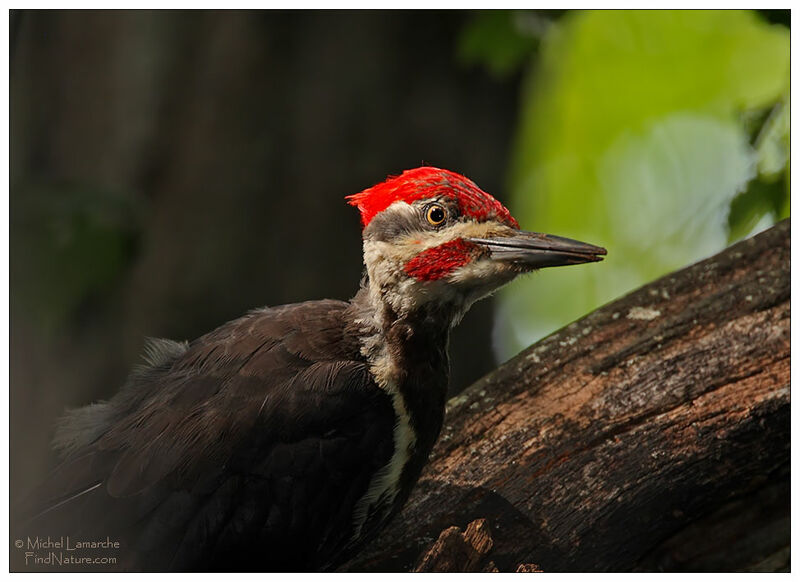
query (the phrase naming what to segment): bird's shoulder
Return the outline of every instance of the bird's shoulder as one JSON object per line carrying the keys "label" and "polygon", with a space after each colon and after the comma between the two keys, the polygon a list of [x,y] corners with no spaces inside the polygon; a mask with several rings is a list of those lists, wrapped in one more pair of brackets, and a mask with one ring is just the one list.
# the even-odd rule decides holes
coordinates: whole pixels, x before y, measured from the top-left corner
{"label": "bird's shoulder", "polygon": [[228,372],[233,368],[240,374],[256,376],[271,372],[270,368],[265,366],[271,359],[282,357],[295,360],[300,367],[305,362],[334,361],[362,361],[357,340],[347,333],[345,317],[349,303],[335,300],[320,300],[257,309],[210,332],[187,345],[187,349],[174,362],[173,366],[175,370],[190,369],[194,372],[208,371],[217,375]]}

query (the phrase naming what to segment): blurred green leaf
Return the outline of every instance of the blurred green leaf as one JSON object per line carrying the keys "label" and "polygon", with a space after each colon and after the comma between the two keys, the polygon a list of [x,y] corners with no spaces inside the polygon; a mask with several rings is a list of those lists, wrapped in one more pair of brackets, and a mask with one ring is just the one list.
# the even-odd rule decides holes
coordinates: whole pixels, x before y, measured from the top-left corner
{"label": "blurred green leaf", "polygon": [[64,324],[76,311],[84,301],[97,297],[115,283],[131,259],[138,212],[131,197],[90,188],[47,184],[20,186],[14,196],[10,216],[10,236],[12,252],[10,272],[13,283],[12,305],[16,311],[32,318],[42,330],[51,331]]}
{"label": "blurred green leaf", "polygon": [[755,146],[758,159],[758,168],[759,174],[767,178],[776,178],[787,170],[789,158],[790,138],[789,100],[788,95],[784,95],[781,101],[777,103],[768,116],[756,140]]}
{"label": "blurred green leaf", "polygon": [[782,180],[767,182],[760,179],[755,179],[750,182],[747,189],[736,197],[731,203],[728,220],[729,224],[729,231],[728,242],[731,243],[747,236],[752,232],[762,230],[762,226],[767,227],[780,219],[785,207],[786,189]]}
{"label": "blurred green leaf", "polygon": [[469,65],[479,64],[485,67],[493,74],[499,77],[506,76],[522,67],[538,44],[541,36],[549,23],[543,16],[530,12],[503,10],[478,11],[462,30],[458,43],[457,55],[462,64]]}
{"label": "blurred green leaf", "polygon": [[[511,287],[504,293],[497,347],[503,358],[605,302],[663,274],[721,250],[728,243],[730,203],[764,167],[779,167],[782,144],[788,144],[788,125],[780,112],[765,124],[755,148],[751,145],[741,113],[772,108],[789,89],[789,34],[785,27],[766,24],[753,13],[740,11],[603,11],[572,13],[550,29],[541,46],[541,61],[527,80],[511,178],[511,203],[524,228],[546,231],[606,246],[610,252],[605,263],[544,272]],[[775,197],[772,190],[756,191],[739,202],[743,222],[754,226],[765,204],[758,197]]]}

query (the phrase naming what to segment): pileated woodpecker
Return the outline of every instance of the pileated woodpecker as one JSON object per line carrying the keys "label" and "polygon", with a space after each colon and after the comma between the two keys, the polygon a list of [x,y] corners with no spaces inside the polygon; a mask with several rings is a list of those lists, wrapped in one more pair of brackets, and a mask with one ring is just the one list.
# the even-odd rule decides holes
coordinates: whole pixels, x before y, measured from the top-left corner
{"label": "pileated woodpecker", "polygon": [[38,493],[43,502],[14,537],[45,535],[120,541],[115,568],[137,570],[313,570],[333,568],[352,555],[400,510],[418,478],[442,427],[448,378],[447,335],[472,304],[519,275],[539,268],[599,261],[606,249],[569,239],[522,231],[505,207],[464,176],[434,167],[419,167],[347,198],[361,212],[365,274],[360,290],[349,302],[326,300],[257,309],[187,344],[158,339],[148,343],[147,364],[135,369],[121,390],[111,399],[66,413],[54,440],[64,459]]}

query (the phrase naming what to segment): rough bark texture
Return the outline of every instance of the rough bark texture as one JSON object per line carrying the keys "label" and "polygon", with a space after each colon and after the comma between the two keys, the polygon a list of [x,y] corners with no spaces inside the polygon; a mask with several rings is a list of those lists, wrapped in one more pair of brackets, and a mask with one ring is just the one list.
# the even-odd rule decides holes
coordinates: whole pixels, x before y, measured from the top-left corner
{"label": "rough bark texture", "polygon": [[[448,528],[442,532],[437,540],[423,556],[418,565],[414,568],[414,572],[471,572],[478,571],[478,567],[492,548],[493,542],[485,518],[471,522],[462,533],[459,527],[453,526]],[[490,562],[482,571],[497,571]]]}
{"label": "rough bark texture", "polygon": [[543,340],[481,380],[449,403],[446,428],[408,506],[374,543],[343,569],[354,571],[405,571],[413,568],[442,531],[483,518],[491,532],[492,548],[469,568],[482,570],[489,559],[502,571],[526,570],[521,564],[536,564],[544,571],[709,570],[787,570],[789,565],[790,225],[786,221],[752,239],[746,240],[707,260],[667,276],[595,312]]}

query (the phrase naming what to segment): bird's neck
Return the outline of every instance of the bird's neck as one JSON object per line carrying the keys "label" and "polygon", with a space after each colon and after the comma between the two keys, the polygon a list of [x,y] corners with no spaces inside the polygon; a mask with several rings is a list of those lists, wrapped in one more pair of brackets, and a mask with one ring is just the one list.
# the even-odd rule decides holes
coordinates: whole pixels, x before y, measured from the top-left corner
{"label": "bird's neck", "polygon": [[438,309],[428,305],[398,313],[389,300],[370,284],[368,279],[351,301],[352,318],[355,327],[354,331],[360,341],[362,354],[368,362],[371,374],[380,388],[393,395],[400,394],[419,440],[419,448],[430,450],[441,428],[449,374],[448,344],[453,318],[447,309]]}

